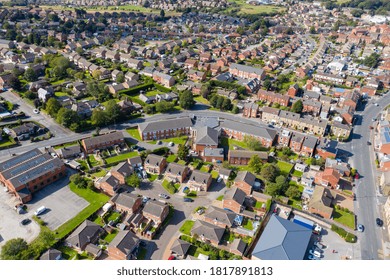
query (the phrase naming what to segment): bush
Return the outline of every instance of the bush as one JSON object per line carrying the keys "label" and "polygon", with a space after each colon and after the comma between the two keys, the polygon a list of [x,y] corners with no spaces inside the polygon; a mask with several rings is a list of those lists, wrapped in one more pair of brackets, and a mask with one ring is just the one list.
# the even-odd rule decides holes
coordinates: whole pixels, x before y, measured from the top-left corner
{"label": "bush", "polygon": [[128,89],[123,90],[118,92],[119,95],[125,94],[126,95],[133,95],[137,94],[142,90],[146,90],[152,88],[154,86],[153,83],[146,83],[148,84],[143,84],[136,87],[135,87]]}
{"label": "bush", "polygon": [[344,229],[333,224],[332,223],[331,229],[335,232],[341,237],[345,239],[345,241],[351,243],[355,243],[357,241],[357,237],[354,235],[350,233],[349,233],[345,230]]}

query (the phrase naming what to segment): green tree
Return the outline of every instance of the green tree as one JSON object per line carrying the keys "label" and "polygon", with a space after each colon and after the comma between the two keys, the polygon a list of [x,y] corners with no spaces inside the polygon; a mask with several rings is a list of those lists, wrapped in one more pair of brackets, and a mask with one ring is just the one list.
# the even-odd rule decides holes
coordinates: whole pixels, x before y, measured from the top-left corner
{"label": "green tree", "polygon": [[266,193],[274,197],[280,195],[281,193],[280,185],[279,187],[276,183],[268,182],[265,188]]}
{"label": "green tree", "polygon": [[80,120],[80,118],[77,113],[69,109],[63,108],[63,107],[58,111],[56,119],[58,123],[59,123],[66,127],[70,127],[72,123],[78,123]]}
{"label": "green tree", "polygon": [[108,122],[108,115],[103,110],[96,108],[92,111],[91,121],[93,125],[100,127],[106,125]]}
{"label": "green tree", "polygon": [[376,53],[372,53],[372,54],[364,59],[362,63],[366,66],[373,68],[376,68],[378,66],[380,58],[380,55]]}
{"label": "green tree", "polygon": [[179,95],[179,102],[180,106],[184,109],[190,109],[195,103],[193,95],[191,91],[186,90],[186,91],[181,92]]}
{"label": "green tree", "polygon": [[179,143],[178,148],[177,154],[179,159],[186,160],[188,156],[189,150],[189,146],[184,145],[180,144]]}
{"label": "green tree", "polygon": [[57,114],[61,108],[61,105],[59,101],[55,98],[49,98],[49,99],[46,104],[46,110],[48,114],[54,118],[58,115]]}
{"label": "green tree", "polygon": [[260,151],[262,149],[262,145],[260,141],[254,137],[249,135],[245,135],[243,139],[243,141],[250,150],[256,151]]}
{"label": "green tree", "polygon": [[264,79],[263,86],[265,89],[265,90],[269,90],[272,85],[272,81],[271,83],[270,79],[266,79],[265,81]]}
{"label": "green tree", "polygon": [[294,185],[290,185],[286,191],[285,194],[290,198],[296,199],[300,198],[301,194],[300,190],[299,190],[298,186]]}
{"label": "green tree", "polygon": [[162,113],[167,112],[172,110],[174,106],[172,102],[168,102],[164,100],[161,101],[155,104],[155,107],[156,111]]}
{"label": "green tree", "polygon": [[125,77],[123,73],[119,73],[116,78],[116,82],[119,83],[123,83],[125,81]]}
{"label": "green tree", "polygon": [[141,184],[141,180],[140,179],[137,175],[138,174],[134,173],[133,174],[125,178],[127,179],[125,180],[127,185],[135,188],[139,188]]}
{"label": "green tree", "polygon": [[24,239],[20,238],[14,238],[16,239],[11,239],[6,242],[3,246],[1,250],[1,254],[0,255],[1,259],[6,260],[27,260],[28,258],[28,245],[26,241]]}
{"label": "green tree", "polygon": [[261,176],[266,180],[271,182],[275,182],[276,177],[279,175],[279,169],[274,165],[268,163],[264,165],[263,166],[261,170]]}
{"label": "green tree", "polygon": [[234,114],[238,114],[239,113],[239,109],[235,104],[232,109],[232,113]]}
{"label": "green tree", "polygon": [[261,172],[262,166],[263,165],[262,161],[258,155],[253,155],[250,159],[248,163],[248,166],[254,173],[259,174]]}
{"label": "green tree", "polygon": [[29,82],[33,82],[37,80],[38,76],[37,75],[33,69],[29,67],[30,68],[27,68],[24,74],[24,78]]}
{"label": "green tree", "polygon": [[316,34],[316,30],[314,26],[311,26],[309,30],[310,34]]}
{"label": "green tree", "polygon": [[103,73],[99,70],[95,70],[92,72],[92,76],[95,80],[99,80],[102,74]]}
{"label": "green tree", "polygon": [[227,111],[231,110],[232,106],[231,100],[229,98],[225,98],[223,101],[222,105],[221,106],[221,110]]}
{"label": "green tree", "polygon": [[176,45],[177,46],[174,46],[173,50],[173,54],[178,55],[180,52],[180,48],[181,50],[180,46]]}
{"label": "green tree", "polygon": [[114,122],[120,119],[121,115],[121,109],[119,105],[117,104],[115,100],[110,100],[106,103],[105,107],[105,111],[107,119],[110,122]]}
{"label": "green tree", "polygon": [[11,88],[13,88],[15,90],[21,90],[21,83],[18,77],[14,75],[11,75],[9,79],[9,82],[8,82]]}
{"label": "green tree", "polygon": [[297,113],[301,113],[303,109],[303,102],[299,99],[293,104],[292,108],[292,112]]}
{"label": "green tree", "polygon": [[162,8],[160,11],[160,16],[163,20],[165,17],[165,12]]}

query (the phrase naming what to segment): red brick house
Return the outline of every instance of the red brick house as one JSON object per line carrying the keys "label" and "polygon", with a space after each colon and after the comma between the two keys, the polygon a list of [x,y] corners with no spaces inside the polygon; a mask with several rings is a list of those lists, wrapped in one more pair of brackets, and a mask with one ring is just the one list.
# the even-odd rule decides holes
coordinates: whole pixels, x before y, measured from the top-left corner
{"label": "red brick house", "polygon": [[207,222],[203,221],[197,220],[191,230],[191,234],[192,236],[196,234],[196,235],[200,241],[204,242],[208,242],[215,246],[217,246],[221,243],[223,235],[224,235],[225,231],[225,229]]}
{"label": "red brick house", "polygon": [[288,90],[287,95],[291,97],[295,97],[297,95],[299,88],[300,87],[296,84],[292,85]]}
{"label": "red brick house", "polygon": [[170,138],[179,136],[184,135],[190,135],[191,128],[193,125],[191,118],[187,117],[182,118],[172,119],[161,121],[142,123],[138,124],[138,130],[143,141],[148,140],[153,140]]}
{"label": "red brick house", "polygon": [[304,136],[299,134],[293,133],[291,137],[290,145],[289,146],[293,152],[294,151],[296,153],[300,153],[300,151],[301,151],[304,139]]}
{"label": "red brick house", "polygon": [[239,214],[245,209],[244,204],[245,199],[246,195],[245,192],[240,189],[236,187],[232,187],[226,192],[222,201],[223,207],[224,209],[228,209],[234,212],[235,213]]}
{"label": "red brick house", "polygon": [[269,161],[268,160],[268,153],[266,152],[255,151],[243,150],[237,150],[229,149],[228,156],[228,161],[230,164],[239,165],[248,165],[249,162],[252,156],[255,155],[259,156],[259,158],[265,162]]}
{"label": "red brick house", "polygon": [[129,162],[124,162],[120,163],[111,169],[110,171],[111,175],[118,179],[120,184],[125,184],[125,179],[133,173],[133,168]]}
{"label": "red brick house", "polygon": [[208,189],[211,184],[212,180],[212,177],[210,173],[203,172],[198,170],[193,170],[191,174],[187,183],[187,187],[188,186],[190,190],[201,192],[207,192]]}
{"label": "red brick house", "polygon": [[207,210],[203,217],[205,222],[215,225],[222,228],[229,228],[233,226],[234,224],[234,220],[236,216],[236,214],[226,210],[212,206],[210,206]]}
{"label": "red brick house", "polygon": [[117,145],[122,144],[125,142],[124,138],[123,133],[118,131],[119,132],[115,132],[97,136],[85,139],[82,140],[82,145],[86,153],[88,154],[92,153],[97,150],[103,149]]}
{"label": "red brick house", "polygon": [[292,134],[291,131],[285,130],[284,129],[280,135],[278,135],[278,139],[277,141],[279,146],[284,147],[289,147],[291,136],[292,138]]}
{"label": "red brick house", "polygon": [[165,171],[165,178],[169,181],[177,182],[182,183],[187,177],[189,173],[189,169],[187,166],[171,162],[172,163],[168,163],[168,164]]}
{"label": "red brick house", "polygon": [[273,92],[267,91],[260,89],[257,94],[259,100],[264,101],[271,103],[277,103],[281,105],[282,106],[288,107],[290,98],[289,96],[278,94]]}
{"label": "red brick house", "polygon": [[258,115],[259,105],[255,103],[245,103],[244,105],[243,112],[243,116],[245,117],[252,118],[256,118]]}
{"label": "red brick house", "polygon": [[169,205],[159,201],[155,200],[149,200],[145,205],[142,213],[144,217],[152,221],[156,224],[159,225],[165,220],[169,213]]}
{"label": "red brick house", "polygon": [[112,196],[111,203],[115,204],[115,209],[121,212],[125,212],[129,214],[131,214],[136,213],[139,209],[142,203],[142,199],[141,197],[131,193],[125,192],[117,194],[113,197]]}
{"label": "red brick house", "polygon": [[252,193],[252,187],[253,187],[257,177],[250,172],[246,171],[239,171],[234,181],[234,185],[232,186],[236,187],[241,190],[248,196]]}
{"label": "red brick house", "polygon": [[193,139],[194,139],[193,144],[194,142],[192,149],[196,152],[201,156],[203,157],[205,148],[217,148],[218,144],[218,131],[212,128],[205,126],[204,127],[196,128],[191,130]]}
{"label": "red brick house", "polygon": [[189,70],[187,75],[190,80],[195,81],[204,81],[206,78],[206,72],[199,71],[191,69]]}
{"label": "red brick house", "polygon": [[132,260],[137,259],[138,248],[140,241],[138,237],[131,231],[126,230],[124,231],[120,231],[110,243],[107,247],[107,252],[110,260]]}
{"label": "red brick house", "polygon": [[161,72],[155,71],[153,73],[153,80],[158,83],[168,88],[169,88],[175,84],[175,79],[171,76],[167,74]]}
{"label": "red brick house", "polygon": [[322,172],[318,172],[316,176],[315,177],[315,183],[319,185],[325,186],[329,186],[333,189],[337,188],[339,181],[341,177],[340,173],[335,169],[331,168],[324,168],[326,169]]}
{"label": "red brick house", "polygon": [[98,179],[95,184],[96,188],[100,190],[110,196],[114,196],[116,192],[122,185],[118,179],[110,174],[107,174],[105,177],[101,178]]}
{"label": "red brick house", "polygon": [[146,171],[147,172],[153,174],[161,175],[165,169],[167,165],[167,163],[165,157],[160,156],[153,154],[149,154],[145,160],[144,163],[144,168]]}

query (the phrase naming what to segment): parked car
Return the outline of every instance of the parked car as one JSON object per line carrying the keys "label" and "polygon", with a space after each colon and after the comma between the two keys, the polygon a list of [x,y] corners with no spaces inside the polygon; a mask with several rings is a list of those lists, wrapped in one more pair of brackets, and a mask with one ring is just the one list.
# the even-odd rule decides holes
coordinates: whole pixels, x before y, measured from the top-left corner
{"label": "parked car", "polygon": [[23,219],[20,223],[22,225],[26,225],[30,223],[32,221],[30,219],[26,218],[27,219]]}
{"label": "parked car", "polygon": [[222,177],[219,176],[217,179],[217,181],[219,184],[222,180]]}
{"label": "parked car", "polygon": [[376,218],[376,222],[377,226],[382,227],[383,226],[383,222],[380,218]]}
{"label": "parked car", "polygon": [[193,199],[189,198],[184,198],[183,201],[186,202],[193,202]]}
{"label": "parked car", "polygon": [[197,213],[200,215],[204,213],[206,211],[202,208],[201,208],[197,210]]}
{"label": "parked car", "polygon": [[174,143],[173,142],[169,142],[168,146],[173,147],[174,145]]}
{"label": "parked car", "polygon": [[172,255],[167,259],[170,260],[175,260],[176,258],[176,257]]}
{"label": "parked car", "polygon": [[371,142],[369,141],[367,141],[367,145],[371,145]]}
{"label": "parked car", "polygon": [[146,203],[149,199],[150,201],[150,198],[146,196],[144,196],[142,200],[143,203]]}
{"label": "parked car", "polygon": [[321,258],[321,254],[320,253],[316,251],[311,250],[308,252],[312,255],[313,255],[318,258]]}
{"label": "parked car", "polygon": [[363,232],[364,230],[364,226],[362,224],[358,224],[357,227],[357,229],[359,232]]}
{"label": "parked car", "polygon": [[159,197],[166,199],[169,199],[171,197],[165,194],[161,193],[160,195],[159,193]]}
{"label": "parked car", "polygon": [[36,210],[34,214],[37,216],[38,216],[44,213],[47,209],[45,206],[42,206],[40,207]]}
{"label": "parked car", "polygon": [[313,255],[309,254],[308,259],[311,260],[319,260],[321,259]]}
{"label": "parked car", "polygon": [[159,139],[157,142],[158,145],[161,145],[162,143],[161,139],[160,141]]}
{"label": "parked car", "polygon": [[37,109],[35,109],[33,111],[35,114],[39,114],[41,112]]}

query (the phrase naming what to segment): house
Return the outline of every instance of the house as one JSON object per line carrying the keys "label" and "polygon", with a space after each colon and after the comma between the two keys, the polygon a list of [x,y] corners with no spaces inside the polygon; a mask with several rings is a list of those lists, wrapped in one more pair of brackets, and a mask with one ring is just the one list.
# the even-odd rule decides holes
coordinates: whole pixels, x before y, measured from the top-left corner
{"label": "house", "polygon": [[206,78],[206,72],[190,69],[187,74],[188,78],[189,79],[196,82],[200,81],[204,81]]}
{"label": "house", "polygon": [[56,249],[50,248],[46,251],[45,251],[39,259],[40,260],[61,260],[62,258],[62,252]]}
{"label": "house", "polygon": [[244,104],[243,113],[243,117],[252,118],[257,118],[258,116],[259,105],[256,103],[246,103]]}
{"label": "house", "polygon": [[234,185],[232,186],[236,187],[241,190],[248,196],[252,193],[252,188],[254,185],[256,180],[256,176],[250,172],[246,171],[239,171],[234,181]]}
{"label": "house", "polygon": [[257,151],[243,150],[239,150],[229,149],[228,156],[228,161],[230,164],[239,165],[248,165],[249,162],[251,158],[255,155],[257,155],[263,162],[267,162],[268,160],[268,153],[266,152]]}
{"label": "house", "polygon": [[17,126],[13,128],[7,129],[9,128],[4,129],[4,133],[5,132],[11,137],[15,139],[22,140],[27,139],[32,135],[33,135],[39,130],[39,126],[38,126],[34,123],[29,123],[31,122],[27,123],[23,123],[22,125]]}
{"label": "house", "polygon": [[189,243],[183,240],[179,239],[178,239],[176,240],[175,240],[170,250],[171,250],[172,253],[184,258],[187,254],[188,251],[191,246],[191,243]]}
{"label": "house", "polygon": [[322,138],[319,140],[319,144],[317,146],[316,150],[316,154],[323,158],[327,158],[329,157],[336,158],[338,153],[338,142],[334,140],[331,140],[327,138]]}
{"label": "house", "polygon": [[54,95],[53,91],[51,91],[47,89],[39,88],[37,94],[38,92],[38,97],[40,101],[43,101],[41,102],[45,103],[47,102],[49,98],[53,97]]}
{"label": "house", "polygon": [[116,260],[132,260],[137,259],[138,249],[140,241],[138,237],[132,232],[127,230],[123,230],[125,231],[120,231],[110,243],[107,247],[107,251],[109,259]]}
{"label": "house", "polygon": [[169,213],[169,205],[159,201],[155,200],[148,200],[143,209],[142,213],[144,217],[154,222],[155,224],[160,225],[165,220]]}
{"label": "house", "polygon": [[88,154],[92,153],[97,150],[103,149],[117,145],[123,144],[125,142],[124,138],[123,133],[118,131],[119,132],[115,132],[84,139],[81,141],[85,152]]}
{"label": "house", "polygon": [[153,73],[153,79],[154,81],[159,83],[168,88],[169,88],[175,84],[175,79],[171,76],[167,74],[161,72],[155,71]]}
{"label": "house", "polygon": [[133,167],[127,162],[123,162],[121,163],[120,163],[111,169],[109,173],[113,176],[119,180],[120,184],[125,184],[125,182],[126,178],[133,174]]}
{"label": "house", "polygon": [[337,138],[348,139],[352,130],[352,129],[349,125],[343,124],[339,122],[336,121],[332,123],[331,130],[332,135],[336,136]]}
{"label": "house", "polygon": [[283,95],[276,93],[260,89],[257,93],[258,99],[262,101],[265,101],[271,103],[277,103],[282,106],[288,107],[289,106],[290,98],[288,95]]}
{"label": "house", "polygon": [[142,165],[142,158],[139,156],[135,156],[137,157],[130,158],[126,161],[134,168],[143,166]]}
{"label": "house", "polygon": [[318,172],[315,178],[315,183],[319,185],[325,186],[325,187],[329,186],[333,189],[337,188],[339,181],[341,177],[340,173],[335,169],[331,168],[324,168],[326,169],[322,172]]}
{"label": "house", "polygon": [[295,162],[294,169],[295,170],[303,173],[304,172],[306,171],[308,166],[306,164],[296,163]]}
{"label": "house", "polygon": [[64,159],[76,158],[77,157],[81,155],[81,149],[79,145],[72,145],[74,146],[69,146],[65,147],[55,150],[55,151],[59,158]]}
{"label": "house", "polygon": [[183,183],[183,182],[187,177],[189,173],[189,169],[187,166],[171,162],[170,164],[169,162],[165,171],[165,177],[168,181]]}
{"label": "house", "polygon": [[122,192],[122,193],[117,194],[113,197],[112,197],[110,201],[115,205],[115,209],[121,212],[126,212],[127,214],[131,214],[135,213],[139,210],[142,203],[142,199],[141,197],[131,193],[126,192]]}
{"label": "house", "polygon": [[224,159],[224,149],[222,148],[215,148],[207,147],[205,148],[204,149],[203,154],[200,156],[202,160],[206,161],[207,162],[216,162],[221,163]]}
{"label": "house", "polygon": [[167,165],[167,161],[166,161],[165,157],[160,156],[153,154],[149,154],[146,158],[144,162],[144,168],[148,173],[160,175],[163,173]]}
{"label": "house", "polygon": [[231,228],[234,224],[234,220],[236,216],[236,214],[232,212],[212,206],[211,206],[207,209],[206,213],[203,216],[205,222],[218,226],[222,228]]}
{"label": "house", "polygon": [[116,81],[119,76],[122,76],[123,78],[124,74],[123,72],[116,69],[111,72],[111,76],[113,81]]}
{"label": "house", "polygon": [[304,139],[300,153],[300,155],[306,156],[309,157],[313,156],[317,145],[318,139],[315,137],[310,136],[306,136]]}
{"label": "house", "polygon": [[240,78],[251,79],[258,78],[256,79],[263,80],[265,77],[265,71],[262,69],[244,65],[233,63],[231,63],[229,67],[229,71],[232,75],[240,77]]}
{"label": "house", "polygon": [[272,214],[252,252],[251,260],[303,260],[305,256],[312,234],[312,230],[276,215]]}
{"label": "house", "polygon": [[95,183],[96,188],[100,190],[110,196],[114,196],[117,191],[119,190],[122,185],[118,179],[114,176],[109,173],[107,175],[103,177],[98,179]]}
{"label": "house", "polygon": [[320,186],[316,186],[313,193],[308,205],[308,210],[310,213],[317,214],[327,219],[331,219],[333,213],[333,209],[332,204],[333,204],[333,200],[335,196],[331,190],[327,188]]}
{"label": "house", "polygon": [[164,139],[167,138],[176,137],[182,135],[190,135],[190,129],[193,124],[191,118],[187,117],[182,118],[172,119],[161,121],[142,123],[138,124],[138,130],[143,141],[148,140]]}
{"label": "house", "polygon": [[244,204],[246,193],[242,190],[236,187],[232,187],[226,192],[222,201],[223,206],[223,210],[224,209],[230,210],[237,214],[239,214],[245,209]]}
{"label": "house", "polygon": [[210,186],[212,181],[212,175],[209,173],[204,172],[197,170],[193,170],[191,174],[187,183],[187,185],[191,191],[206,192]]}
{"label": "house", "polygon": [[79,251],[86,251],[89,244],[94,245],[98,241],[100,236],[104,231],[101,226],[95,223],[88,220],[86,220],[79,225],[76,230],[67,237],[65,241],[66,245]]}
{"label": "house", "polygon": [[220,167],[219,170],[219,177],[223,179],[225,181],[227,181],[231,175],[232,174],[232,170],[226,168]]}
{"label": "house", "polygon": [[206,126],[198,128],[194,128],[191,130],[193,139],[194,139],[194,143],[192,149],[200,155],[201,157],[204,156],[204,152],[205,148],[217,148],[218,144],[218,131],[210,127]]}
{"label": "house", "polygon": [[223,235],[224,235],[225,231],[225,229],[215,225],[208,223],[204,221],[197,220],[191,230],[191,234],[192,236],[196,235],[200,241],[204,242],[208,242],[215,246],[217,246],[221,243]]}
{"label": "house", "polygon": [[292,132],[288,130],[283,129],[281,134],[279,135],[278,136],[278,145],[282,147],[289,147],[291,136],[292,138]]}

